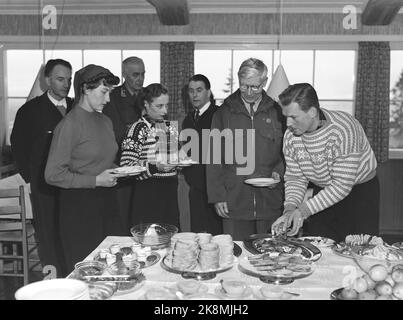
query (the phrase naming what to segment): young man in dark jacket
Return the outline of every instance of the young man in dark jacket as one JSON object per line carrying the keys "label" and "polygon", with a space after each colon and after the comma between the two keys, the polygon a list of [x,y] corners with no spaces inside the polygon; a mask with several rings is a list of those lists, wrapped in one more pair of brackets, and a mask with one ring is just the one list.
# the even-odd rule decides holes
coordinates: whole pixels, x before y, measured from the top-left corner
{"label": "young man in dark jacket", "polygon": [[30,184],[33,213],[33,220],[36,237],[39,243],[39,254],[42,265],[52,265],[56,267],[58,276],[63,276],[65,272],[62,258],[62,250],[59,238],[58,225],[58,188],[48,185],[43,177],[54,129],[63,117],[72,107],[72,99],[67,97],[71,84],[72,67],[70,63],[61,59],[48,60],[44,70],[45,78],[49,89],[44,94],[25,103],[17,112],[10,139],[13,155],[19,172],[25,181]]}
{"label": "young man in dark jacket", "polygon": [[[212,155],[209,159],[211,164],[207,166],[207,187],[209,203],[214,203],[218,215],[223,218],[224,232],[232,235],[235,240],[242,240],[251,234],[268,232],[273,222],[282,214],[283,190],[282,182],[267,187],[249,185],[244,182],[247,178],[258,177],[272,177],[278,180],[284,175],[284,163],[281,149],[283,133],[286,129],[280,106],[266,94],[263,89],[267,83],[267,67],[261,60],[249,58],[241,64],[238,74],[240,88],[228,97],[214,115],[212,122],[209,148]],[[214,138],[220,132],[222,136],[221,144],[211,144]],[[246,163],[239,161],[246,154]],[[218,152],[220,152],[220,160],[216,161]]]}
{"label": "young man in dark jacket", "polygon": [[217,109],[211,90],[210,80],[202,74],[196,74],[189,79],[188,90],[189,100],[193,108],[187,115],[183,122],[182,128],[196,130],[199,138],[199,164],[188,167],[183,169],[184,177],[190,188],[189,192],[191,231],[196,232],[207,232],[215,235],[222,233],[222,219],[216,213],[213,205],[208,203],[206,183],[206,168],[202,156],[203,152],[202,129],[210,129],[213,115]]}

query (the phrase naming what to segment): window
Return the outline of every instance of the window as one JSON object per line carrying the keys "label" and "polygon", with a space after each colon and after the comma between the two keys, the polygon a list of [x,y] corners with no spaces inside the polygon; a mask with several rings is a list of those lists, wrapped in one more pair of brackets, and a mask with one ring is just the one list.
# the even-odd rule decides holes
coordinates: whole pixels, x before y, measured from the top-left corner
{"label": "window", "polygon": [[[355,50],[281,50],[281,62],[288,78],[290,84],[301,82],[307,82],[313,84],[318,94],[321,105],[325,108],[332,110],[341,110],[353,114],[354,89],[355,71]],[[280,61],[280,52],[276,50],[195,50],[195,72],[205,74],[211,82],[212,90],[219,105],[230,94],[237,90],[239,85],[238,83],[237,72],[242,61],[250,57],[255,57],[260,59],[265,62],[269,69],[268,84]],[[338,65],[333,62],[338,60]],[[339,68],[341,63],[344,68]]]}
{"label": "window", "polygon": [[[25,103],[40,69],[41,64],[51,59],[60,58],[70,62],[73,69],[73,82],[75,72],[84,66],[91,63],[101,65],[109,69],[123,80],[121,73],[121,62],[124,58],[134,55],[138,56],[144,60],[146,67],[146,77],[145,84],[160,81],[160,55],[159,50],[81,50],[45,50],[45,53],[41,50],[6,50],[6,69],[7,79],[4,79],[6,96],[5,102],[6,110],[6,119],[7,123],[6,130],[6,144],[10,143],[9,139],[17,110]],[[73,84],[69,93],[70,98],[74,96]]]}
{"label": "window", "polygon": [[392,50],[391,53],[390,85],[390,126],[389,137],[390,157],[393,158],[397,157],[402,159],[403,153],[403,50]]}

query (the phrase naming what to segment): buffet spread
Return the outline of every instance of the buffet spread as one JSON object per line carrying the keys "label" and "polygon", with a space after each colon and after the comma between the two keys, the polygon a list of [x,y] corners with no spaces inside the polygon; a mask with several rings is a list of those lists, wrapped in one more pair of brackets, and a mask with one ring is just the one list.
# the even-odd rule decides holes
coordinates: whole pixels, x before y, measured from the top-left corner
{"label": "buffet spread", "polygon": [[[389,245],[379,237],[368,235],[349,235],[342,243],[336,243],[331,239],[320,237],[309,237],[295,238],[265,234],[253,234],[242,242],[234,242],[229,234],[213,235],[206,233],[180,232],[173,226],[156,223],[136,226],[131,230],[133,237],[108,237],[83,261],[76,264],[75,269],[66,280],[78,280],[88,285],[88,298],[96,300],[110,299],[161,300],[215,300],[248,299],[263,300],[278,299],[282,300],[295,299],[333,299],[337,300],[352,299],[403,299],[403,251],[400,244]],[[24,286],[17,295],[21,298],[24,292]],[[75,296],[86,296],[82,293]]]}

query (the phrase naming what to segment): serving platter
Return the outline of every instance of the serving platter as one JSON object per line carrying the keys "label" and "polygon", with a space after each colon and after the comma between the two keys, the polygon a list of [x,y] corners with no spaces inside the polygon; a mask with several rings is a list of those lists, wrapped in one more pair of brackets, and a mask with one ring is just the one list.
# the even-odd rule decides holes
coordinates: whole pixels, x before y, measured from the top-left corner
{"label": "serving platter", "polygon": [[289,238],[275,237],[268,233],[266,234],[254,234],[250,236],[243,241],[244,246],[250,253],[254,254],[271,253],[274,255],[284,253],[298,255],[305,259],[313,261],[319,260],[322,255],[320,249],[308,242],[295,238]]}
{"label": "serving platter", "polygon": [[348,245],[344,242],[340,242],[338,243],[337,243],[331,247],[332,251],[337,255],[347,258],[351,258],[352,259],[353,257],[351,253],[352,247]]}
{"label": "serving platter", "polygon": [[335,243],[336,242],[332,239],[326,237],[316,236],[307,236],[298,238],[299,239],[310,243],[315,246],[319,248],[331,248]]}
{"label": "serving platter", "polygon": [[[145,257],[145,259],[140,260],[136,260],[139,262],[141,270],[142,269],[147,268],[152,266],[159,262],[161,258],[161,256],[158,252],[152,251]],[[105,258],[101,258],[99,253],[97,253],[93,260],[102,262],[107,263]],[[119,254],[115,254],[116,256],[116,260],[117,262],[122,261],[122,254],[117,253]]]}
{"label": "serving platter", "polygon": [[209,280],[215,278],[217,273],[221,273],[226,271],[232,268],[236,261],[236,257],[231,264],[223,265],[216,269],[202,270],[197,265],[194,269],[184,270],[178,269],[171,267],[171,257],[169,253],[161,260],[161,267],[167,271],[174,273],[179,274],[186,279]]}
{"label": "serving platter", "polygon": [[254,264],[254,260],[251,260],[250,257],[244,256],[239,261],[239,268],[241,272],[258,278],[262,281],[267,283],[282,284],[288,284],[293,282],[294,280],[306,277],[310,275],[314,272],[314,265],[311,261],[305,260],[304,262],[300,261],[300,264],[296,262],[291,262],[281,263],[281,259],[276,261],[270,260],[266,263],[263,255],[258,264]]}

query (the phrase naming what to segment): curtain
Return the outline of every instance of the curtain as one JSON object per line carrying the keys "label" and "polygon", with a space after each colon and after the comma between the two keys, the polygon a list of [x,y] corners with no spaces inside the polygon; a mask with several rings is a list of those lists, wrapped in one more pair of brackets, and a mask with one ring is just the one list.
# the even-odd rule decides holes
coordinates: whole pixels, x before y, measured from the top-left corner
{"label": "curtain", "polygon": [[178,120],[181,127],[181,123],[188,110],[187,92],[186,87],[189,79],[194,73],[194,42],[161,42],[161,83],[165,85],[168,89],[170,98],[169,107],[169,120]]}
{"label": "curtain", "polygon": [[389,142],[389,102],[390,80],[390,48],[388,42],[359,42],[357,70],[356,100],[355,111],[355,117],[359,120],[363,127],[379,163],[384,162],[388,160]]}

